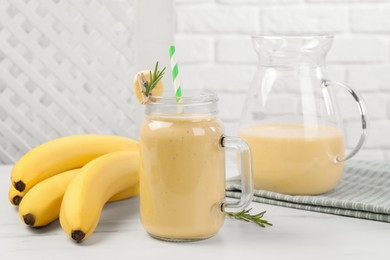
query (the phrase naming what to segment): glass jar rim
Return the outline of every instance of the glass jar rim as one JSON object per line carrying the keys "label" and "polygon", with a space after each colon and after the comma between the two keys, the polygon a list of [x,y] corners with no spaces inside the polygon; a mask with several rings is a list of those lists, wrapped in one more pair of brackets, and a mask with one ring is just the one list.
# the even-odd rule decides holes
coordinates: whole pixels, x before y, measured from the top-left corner
{"label": "glass jar rim", "polygon": [[179,117],[201,117],[215,115],[218,113],[218,109],[217,105],[218,101],[218,97],[216,93],[212,92],[200,91],[186,91],[184,95],[179,99],[174,96],[152,96],[156,101],[146,104],[145,110],[145,114],[150,115],[172,117],[170,116]]}
{"label": "glass jar rim", "polygon": [[145,105],[149,106],[170,105],[179,105],[177,104],[184,105],[198,105],[216,102],[219,100],[217,95],[215,92],[201,91],[186,91],[186,94],[179,98],[178,98],[174,96],[154,96],[152,97],[156,100],[153,102],[151,102]]}

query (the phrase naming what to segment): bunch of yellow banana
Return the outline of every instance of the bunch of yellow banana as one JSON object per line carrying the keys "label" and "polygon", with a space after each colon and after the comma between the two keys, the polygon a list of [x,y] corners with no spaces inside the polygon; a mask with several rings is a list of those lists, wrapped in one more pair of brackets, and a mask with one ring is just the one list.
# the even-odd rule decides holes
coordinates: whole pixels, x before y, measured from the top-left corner
{"label": "bunch of yellow banana", "polygon": [[34,227],[39,227],[47,225],[60,217],[60,223],[64,231],[75,241],[80,242],[88,237],[95,229],[98,223],[102,209],[107,202],[121,200],[137,195],[139,191],[139,155],[138,142],[129,138],[109,135],[95,135],[89,134],[64,137],[47,142],[29,151],[16,163],[11,173],[11,186],[9,192],[9,200],[14,205],[18,205],[19,216],[25,224]]}

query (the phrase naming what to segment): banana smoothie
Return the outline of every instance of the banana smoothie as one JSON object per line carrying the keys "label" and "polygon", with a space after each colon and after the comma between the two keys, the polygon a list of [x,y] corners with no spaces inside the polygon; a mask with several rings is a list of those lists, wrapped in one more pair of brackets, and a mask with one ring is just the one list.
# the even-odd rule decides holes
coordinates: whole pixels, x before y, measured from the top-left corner
{"label": "banana smoothie", "polygon": [[270,124],[268,125],[256,124],[245,126],[241,129],[239,135],[248,142],[251,148],[253,157],[253,167],[254,185],[256,189],[261,189],[288,194],[318,194],[326,192],[334,188],[340,179],[343,171],[343,162],[336,162],[337,156],[344,157],[344,144],[342,132],[336,128],[328,126],[281,124]]}
{"label": "banana smoothie", "polygon": [[211,237],[220,229],[224,221],[224,214],[221,210],[221,204],[224,200],[225,194],[225,152],[219,143],[223,132],[223,128],[219,120],[214,117],[207,117],[187,115],[186,117],[156,117],[150,116],[144,122],[141,128],[140,139],[140,149],[143,162],[140,177],[140,206],[141,220],[148,233],[154,237],[167,240],[196,240]]}

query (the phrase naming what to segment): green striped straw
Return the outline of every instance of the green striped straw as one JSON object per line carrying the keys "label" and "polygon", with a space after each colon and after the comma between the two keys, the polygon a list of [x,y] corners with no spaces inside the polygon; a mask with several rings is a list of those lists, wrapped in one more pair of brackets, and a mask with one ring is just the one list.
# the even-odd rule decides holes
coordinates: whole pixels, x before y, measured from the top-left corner
{"label": "green striped straw", "polygon": [[171,64],[172,74],[174,86],[175,94],[177,103],[181,103],[181,99],[182,95],[181,87],[179,77],[179,73],[178,66],[175,59],[175,46],[171,45],[169,48],[170,60]]}

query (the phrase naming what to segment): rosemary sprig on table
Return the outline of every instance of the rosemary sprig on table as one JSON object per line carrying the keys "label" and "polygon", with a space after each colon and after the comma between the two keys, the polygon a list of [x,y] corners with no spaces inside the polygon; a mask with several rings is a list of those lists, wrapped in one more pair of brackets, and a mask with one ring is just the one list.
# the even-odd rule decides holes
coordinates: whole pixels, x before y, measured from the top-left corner
{"label": "rosemary sprig on table", "polygon": [[155,68],[153,74],[150,70],[150,81],[145,83],[145,96],[148,97],[151,92],[156,85],[162,78],[165,72],[166,67],[164,67],[160,72],[158,69],[158,62],[156,62]]}
{"label": "rosemary sprig on table", "polygon": [[228,216],[236,219],[254,223],[261,227],[265,227],[267,226],[265,225],[272,226],[272,224],[266,220],[263,219],[263,217],[266,212],[266,211],[261,212],[257,214],[253,215],[249,213],[252,209],[251,207],[251,209],[243,210],[240,212],[226,212],[226,213]]}

